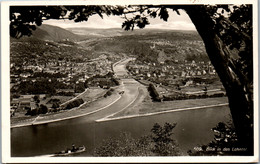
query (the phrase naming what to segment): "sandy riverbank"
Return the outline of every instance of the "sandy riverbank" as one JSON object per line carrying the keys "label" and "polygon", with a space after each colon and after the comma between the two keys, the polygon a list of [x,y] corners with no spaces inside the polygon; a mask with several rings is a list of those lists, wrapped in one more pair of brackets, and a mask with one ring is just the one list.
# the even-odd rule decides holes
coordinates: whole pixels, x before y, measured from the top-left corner
{"label": "sandy riverbank", "polygon": [[152,115],[165,113],[172,112],[188,110],[199,109],[214,107],[223,106],[228,106],[228,101],[227,97],[210,98],[202,99],[177,100],[176,101],[156,102],[149,101],[148,97],[144,98],[144,95],[140,94],[139,93],[139,98],[136,99],[136,101],[140,101],[141,99],[144,101],[137,106],[133,105],[132,107],[131,105],[127,108],[126,109],[108,117],[98,120],[97,121],[97,122],[104,121],[108,121],[121,119],[137,117],[148,116]]}

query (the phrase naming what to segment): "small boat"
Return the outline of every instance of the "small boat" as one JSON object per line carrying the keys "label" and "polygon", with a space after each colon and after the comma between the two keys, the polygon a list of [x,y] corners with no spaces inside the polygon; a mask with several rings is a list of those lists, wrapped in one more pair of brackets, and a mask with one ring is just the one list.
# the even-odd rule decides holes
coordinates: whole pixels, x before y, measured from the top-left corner
{"label": "small boat", "polygon": [[62,151],[55,154],[54,156],[66,156],[79,153],[86,151],[86,149],[84,145],[82,146],[77,147],[74,145],[72,145],[72,148],[65,150]]}

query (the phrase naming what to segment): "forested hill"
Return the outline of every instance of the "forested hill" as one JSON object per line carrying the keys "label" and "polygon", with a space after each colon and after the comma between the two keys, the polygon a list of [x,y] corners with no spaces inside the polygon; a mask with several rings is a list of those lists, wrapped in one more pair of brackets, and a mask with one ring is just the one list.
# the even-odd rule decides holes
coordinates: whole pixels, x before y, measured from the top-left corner
{"label": "forested hill", "polygon": [[178,60],[179,61],[189,60],[190,61],[195,60],[202,61],[209,61],[208,57],[205,50],[204,44],[198,33],[195,31],[182,31],[170,30],[150,29],[146,29],[130,31],[125,32],[118,29],[107,29],[107,34],[105,30],[99,29],[90,29],[88,33],[86,29],[81,29],[79,27],[77,32],[81,31],[81,34],[91,35],[97,35],[96,39],[91,39],[80,42],[83,47],[87,47],[94,51],[99,51],[115,53],[124,53],[136,57],[140,60],[150,62],[156,62],[160,54],[160,58],[164,61],[169,61],[169,62]]}
{"label": "forested hill", "polygon": [[[44,24],[40,26],[37,26],[35,32],[34,30],[32,36],[29,37],[25,36],[18,40],[18,41],[22,40],[27,41],[28,39],[31,40],[31,38],[43,40],[55,41],[56,42],[67,40],[72,41],[79,41],[84,39],[85,37],[78,35],[68,30],[55,26]],[[15,41],[18,39],[13,39],[12,37],[11,41]]]}

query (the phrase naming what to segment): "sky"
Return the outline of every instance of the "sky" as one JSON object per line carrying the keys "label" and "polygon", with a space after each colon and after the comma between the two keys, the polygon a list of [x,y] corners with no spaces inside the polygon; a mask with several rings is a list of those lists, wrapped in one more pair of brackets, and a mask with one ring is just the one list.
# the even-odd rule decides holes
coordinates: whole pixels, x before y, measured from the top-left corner
{"label": "sky", "polygon": [[[84,27],[93,28],[104,28],[102,29],[111,28],[121,28],[124,19],[118,16],[104,16],[103,19],[97,15],[94,15],[89,18],[87,22],[85,20],[84,22],[76,23],[74,21],[64,20],[48,20],[43,22],[44,24],[48,24],[58,26],[64,28]],[[180,10],[180,14],[179,16],[176,12],[170,11],[169,12],[169,17],[167,22],[166,22],[159,18],[158,17],[154,19],[153,18],[149,18],[150,25],[149,25],[144,28],[170,29],[173,30],[196,30],[188,15],[182,10]]]}

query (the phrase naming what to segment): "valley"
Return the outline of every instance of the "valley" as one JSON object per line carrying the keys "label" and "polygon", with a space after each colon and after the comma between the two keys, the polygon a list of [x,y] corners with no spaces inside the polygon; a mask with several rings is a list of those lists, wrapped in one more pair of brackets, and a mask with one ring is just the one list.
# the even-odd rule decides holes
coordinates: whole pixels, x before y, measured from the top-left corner
{"label": "valley", "polygon": [[[22,128],[29,132],[28,137],[33,138],[32,128],[41,128],[46,126],[48,132],[52,133],[48,126],[54,126],[63,131],[65,125],[72,127],[81,124],[88,126],[96,125],[105,128],[104,123],[110,121],[129,122],[129,120],[147,120],[142,117],[152,117],[163,121],[160,115],[172,115],[176,112],[182,116],[181,112],[190,113],[200,113],[191,121],[195,122],[204,113],[199,111],[206,111],[211,115],[220,110],[224,111],[219,117],[224,116],[222,120],[226,122],[230,121],[228,109],[228,103],[225,91],[217,75],[206,54],[202,41],[196,32],[191,31],[151,30],[139,30],[125,32],[119,29],[109,29],[107,33],[103,30],[85,29],[66,29],[66,35],[59,34],[59,29],[48,25],[35,32],[33,37],[20,40],[11,39],[10,71],[11,85],[11,108],[10,113],[13,138],[16,138],[15,134]],[[27,151],[19,155],[19,149],[13,149],[13,156],[31,156],[51,153],[47,148],[43,151],[38,149],[34,152]],[[89,143],[92,139],[83,142],[89,144],[91,148],[85,155],[92,156],[95,147],[94,143]],[[182,148],[183,154],[195,144],[190,143]],[[32,145],[24,145],[18,140],[11,141],[25,148]],[[62,146],[58,144],[50,150],[58,150]],[[150,127],[152,121],[148,121],[144,128]],[[212,132],[207,132],[208,139],[213,137]],[[62,136],[59,136],[60,142],[67,143]],[[78,134],[81,139],[86,134]],[[70,140],[74,140],[74,136],[69,136]],[[183,122],[178,118],[180,125]],[[184,125],[183,128],[191,128]],[[121,128],[126,127],[122,124]],[[106,136],[102,134],[103,139]]]}

